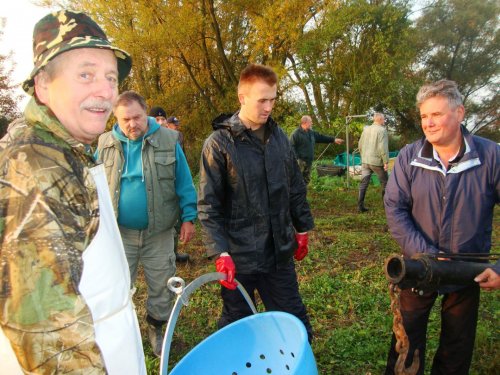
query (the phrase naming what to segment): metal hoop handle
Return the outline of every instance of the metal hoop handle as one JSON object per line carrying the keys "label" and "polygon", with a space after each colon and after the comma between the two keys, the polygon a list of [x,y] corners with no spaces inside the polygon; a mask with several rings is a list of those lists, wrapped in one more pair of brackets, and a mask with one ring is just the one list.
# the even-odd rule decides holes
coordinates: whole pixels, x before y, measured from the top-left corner
{"label": "metal hoop handle", "polygon": [[[226,280],[226,274],[217,272],[212,272],[198,277],[186,286],[185,285],[185,281],[179,277],[173,277],[168,280],[167,285],[171,291],[177,294],[177,298],[169,318],[163,341],[160,365],[160,375],[168,375],[168,362],[171,343],[175,326],[181,309],[183,305],[187,306],[188,304],[190,295],[197,289],[203,285],[209,282],[222,280]],[[257,314],[257,311],[250,297],[242,285],[235,279],[237,283],[237,287],[248,304],[253,314]]]}

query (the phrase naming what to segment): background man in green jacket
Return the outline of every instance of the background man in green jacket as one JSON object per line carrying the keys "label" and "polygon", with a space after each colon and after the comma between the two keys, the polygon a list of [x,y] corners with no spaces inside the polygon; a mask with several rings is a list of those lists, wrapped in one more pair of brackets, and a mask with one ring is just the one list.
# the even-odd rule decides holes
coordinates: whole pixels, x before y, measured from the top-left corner
{"label": "background man in green jacket", "polygon": [[344,140],[324,135],[312,130],[312,120],[310,116],[306,115],[301,118],[300,126],[291,134],[290,140],[293,149],[298,160],[299,166],[305,182],[307,185],[310,180],[311,168],[314,157],[314,147],[316,143],[333,143],[342,144]]}
{"label": "background man in green jacket", "polygon": [[359,141],[359,150],[361,155],[362,165],[362,179],[359,187],[358,206],[359,212],[365,212],[369,210],[364,206],[365,195],[373,173],[376,173],[382,186],[382,198],[383,198],[388,178],[388,164],[389,160],[388,139],[387,131],[384,127],[385,119],[383,114],[379,113],[375,113],[373,119],[373,124],[364,128]]}
{"label": "background man in green jacket", "polygon": [[[183,152],[185,153],[185,150],[183,146],[183,134],[179,130],[179,120],[174,116],[167,117],[166,111],[162,107],[158,106],[153,106],[149,112],[149,116],[155,118],[157,123],[164,127],[178,132],[178,141],[180,145]],[[174,250],[176,258],[176,261],[183,263],[189,261],[189,254],[185,253],[178,253],[178,241],[182,223],[179,219],[175,226],[174,241]]]}

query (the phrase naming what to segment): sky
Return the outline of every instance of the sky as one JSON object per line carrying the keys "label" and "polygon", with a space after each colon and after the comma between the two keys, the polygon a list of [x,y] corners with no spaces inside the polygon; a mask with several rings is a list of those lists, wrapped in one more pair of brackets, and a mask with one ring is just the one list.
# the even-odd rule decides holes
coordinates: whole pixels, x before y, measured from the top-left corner
{"label": "sky", "polygon": [[[5,21],[0,20],[0,22],[5,22],[4,34],[0,39],[0,54],[7,54],[12,50],[13,54],[12,60],[17,64],[11,78],[11,83],[16,84],[20,83],[26,79],[33,67],[32,36],[34,25],[43,17],[50,12],[50,9],[36,6],[29,0],[2,0],[3,4],[0,11],[0,19],[5,18]],[[23,110],[29,98],[20,87],[16,92],[22,95],[22,102],[18,104],[20,110]],[[3,2],[9,2],[8,6]]]}

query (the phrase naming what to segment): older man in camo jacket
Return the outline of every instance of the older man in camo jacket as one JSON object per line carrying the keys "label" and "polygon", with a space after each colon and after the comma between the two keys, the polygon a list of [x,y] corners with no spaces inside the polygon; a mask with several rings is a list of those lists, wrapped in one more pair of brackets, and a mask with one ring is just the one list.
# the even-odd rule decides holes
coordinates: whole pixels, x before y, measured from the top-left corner
{"label": "older man in camo jacket", "polygon": [[2,221],[0,227],[0,372],[12,374],[22,373],[145,374],[144,355],[136,316],[129,293],[130,276],[113,211],[102,164],[96,167],[89,146],[104,130],[118,92],[118,82],[127,76],[131,68],[130,56],[110,43],[101,28],[84,13],[59,11],[47,15],[36,24],[33,37],[34,69],[22,86],[32,97],[25,110],[24,117],[11,124],[8,134],[3,138],[0,156],[0,209]]}

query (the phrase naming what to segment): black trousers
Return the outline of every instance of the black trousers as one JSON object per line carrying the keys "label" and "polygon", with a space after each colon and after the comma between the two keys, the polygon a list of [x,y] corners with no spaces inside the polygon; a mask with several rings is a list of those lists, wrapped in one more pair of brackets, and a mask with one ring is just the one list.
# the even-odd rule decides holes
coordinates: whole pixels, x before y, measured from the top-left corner
{"label": "black trousers", "polygon": [[[455,292],[443,294],[441,304],[441,328],[439,345],[432,364],[431,375],[468,375],[473,352],[478,314],[480,290],[477,284]],[[431,309],[438,295],[436,292],[418,296],[408,289],[402,291],[400,300],[403,323],[410,342],[410,347],[405,365],[407,368],[411,365],[414,351],[419,348],[420,365],[417,375],[424,375],[427,325]],[[394,375],[394,368],[398,355],[395,349],[396,338],[393,334],[385,375]]]}
{"label": "black trousers", "polygon": [[[295,316],[302,321],[305,326],[308,336],[309,342],[311,342],[313,335],[312,328],[306,310],[306,308],[299,293],[297,278],[294,261],[292,259],[287,266],[272,273],[240,274],[236,273],[236,278],[245,289],[255,304],[255,291],[258,291],[260,297],[267,311],[281,311],[289,313]],[[230,290],[221,286],[221,294],[223,301],[223,310],[217,326],[221,328],[233,322],[252,314],[252,312],[246,301],[238,290]]]}
{"label": "black trousers", "polygon": [[308,185],[311,179],[312,161],[310,162],[300,159],[297,160],[297,161],[299,165],[299,168],[303,176],[304,181],[306,185]]}

